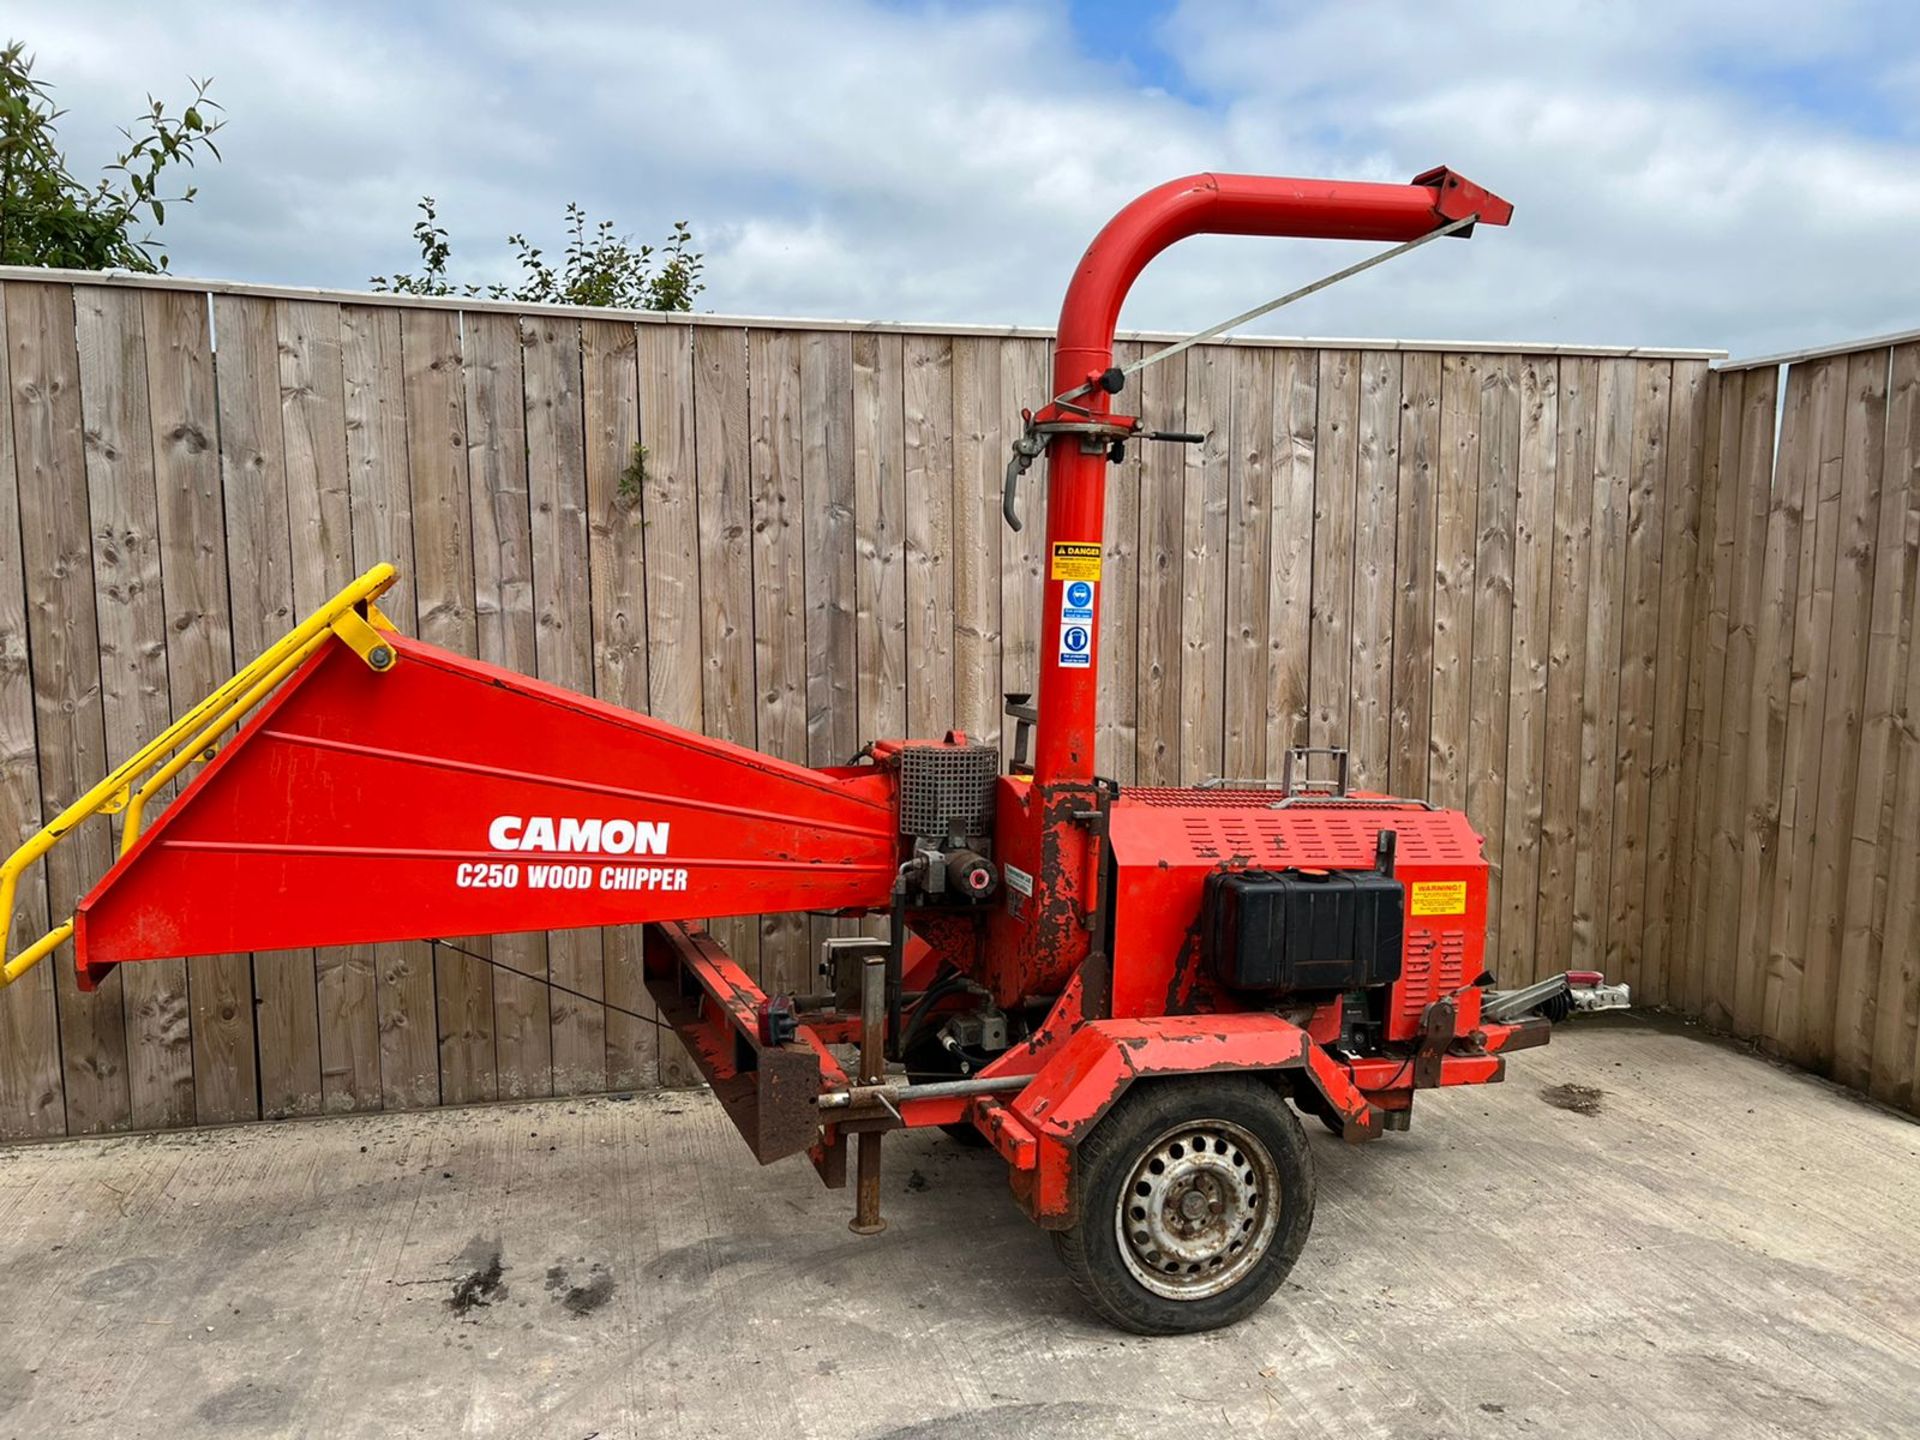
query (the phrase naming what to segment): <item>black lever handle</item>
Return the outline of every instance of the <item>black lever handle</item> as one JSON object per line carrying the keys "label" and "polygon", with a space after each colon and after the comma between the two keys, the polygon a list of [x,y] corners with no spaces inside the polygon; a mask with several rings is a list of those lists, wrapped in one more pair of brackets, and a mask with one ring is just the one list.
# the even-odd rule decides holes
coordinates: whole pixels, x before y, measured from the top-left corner
{"label": "black lever handle", "polygon": [[1140,439],[1185,444],[1203,444],[1207,437],[1204,433],[1156,431],[1142,432]]}

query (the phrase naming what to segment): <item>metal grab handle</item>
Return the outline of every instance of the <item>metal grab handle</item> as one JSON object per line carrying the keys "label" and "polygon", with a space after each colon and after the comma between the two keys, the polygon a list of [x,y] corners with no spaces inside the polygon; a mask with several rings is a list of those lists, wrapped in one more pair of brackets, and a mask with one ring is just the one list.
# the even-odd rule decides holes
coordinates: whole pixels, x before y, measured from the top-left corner
{"label": "metal grab handle", "polygon": [[1023,522],[1018,510],[1017,482],[1044,449],[1045,437],[1039,432],[1030,428],[1013,444],[1013,451],[1006,469],[1003,490],[1003,516],[1008,527],[1016,533],[1023,530]]}
{"label": "metal grab handle", "polygon": [[[6,931],[0,931],[0,960],[4,958],[20,876],[83,822],[96,815],[126,812],[120,853],[124,855],[139,837],[147,799],[197,759],[210,758],[213,740],[237,723],[335,634],[378,672],[392,667],[395,653],[380,632],[397,629],[371,603],[394,584],[398,574],[390,564],[371,568],[195,706],[19,846],[0,866],[0,917],[5,917]],[[71,916],[0,967],[0,989],[18,979],[71,936],[75,924]]]}

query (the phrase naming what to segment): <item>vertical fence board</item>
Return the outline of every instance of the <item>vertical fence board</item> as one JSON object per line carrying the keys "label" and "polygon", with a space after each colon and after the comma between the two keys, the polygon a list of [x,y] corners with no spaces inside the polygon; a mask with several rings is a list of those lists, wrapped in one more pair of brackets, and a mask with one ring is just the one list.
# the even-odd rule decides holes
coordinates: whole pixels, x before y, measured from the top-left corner
{"label": "vertical fence board", "polygon": [[[586,694],[593,688],[594,656],[589,578],[585,411],[581,323],[558,317],[528,317],[521,320],[536,621],[536,655],[540,679]],[[548,933],[553,1079],[555,1094],[585,1093],[605,1088],[607,1072],[603,942],[599,932],[573,930]]]}
{"label": "vertical fence board", "polygon": [[1521,408],[1517,357],[1490,356],[1482,371],[1479,466],[1473,571],[1473,623],[1469,683],[1470,732],[1467,737],[1467,812],[1484,839],[1488,860],[1489,954],[1498,956],[1504,860],[1515,564],[1515,531],[1518,500]]}
{"label": "vertical fence board", "polygon": [[[815,766],[846,764],[860,745],[857,615],[857,494],[852,435],[853,366],[850,335],[810,333],[801,344],[801,454],[806,504],[803,531],[806,670],[805,695],[806,761]],[[826,937],[851,933],[852,921],[814,916],[804,927],[809,939],[795,978],[796,992],[811,988],[816,957]]]}
{"label": "vertical fence board", "polygon": [[1804,459],[1806,479],[1786,700],[1785,742],[1777,843],[1778,864],[1768,899],[1771,907],[1762,1036],[1768,1047],[1801,1060],[1799,1021],[1805,1006],[1813,1002],[1807,991],[1807,956],[1821,753],[1825,716],[1844,455],[1848,360],[1838,357],[1816,363],[1812,387],[1812,426]]}
{"label": "vertical fence board", "polygon": [[[696,464],[702,624],[702,699],[706,734],[752,747],[757,744],[754,650],[756,625],[754,580],[752,435],[747,331],[702,327],[694,336]],[[760,973],[758,925],[749,919],[731,918],[714,923],[712,932],[750,976]]]}
{"label": "vertical fence board", "polygon": [[[1000,665],[996,709],[1003,708],[1004,694],[1037,692],[1045,498],[1045,461],[1039,461],[1023,483],[1022,504],[1023,529],[1014,533],[997,516],[992,520],[1000,532]],[[1003,468],[1010,444],[1020,425],[1019,409],[1039,405],[1046,395],[1048,348],[1046,341],[1021,339],[1003,342],[1001,349],[1000,408],[1002,423],[997,462]],[[1005,722],[1000,733],[1003,762],[1012,759],[1015,726]]]}
{"label": "vertical fence board", "polygon": [[907,734],[938,737],[956,722],[954,699],[954,636],[955,536],[953,343],[945,337],[906,336],[903,342],[903,467],[904,485],[905,655],[907,694]]}
{"label": "vertical fence board", "polygon": [[[1846,971],[1876,985],[1871,1016],[1870,1093],[1889,1104],[1920,1107],[1920,857],[1920,503],[1920,342],[1894,348],[1891,357],[1887,430],[1866,710],[1866,740],[1860,777],[1861,815],[1856,821],[1849,890]],[[1867,1016],[1842,1012],[1836,1016],[1836,1075],[1843,1080],[1858,1073]],[[1869,893],[1865,904],[1855,899],[1856,887]],[[1877,817],[1870,801],[1880,798]]]}
{"label": "vertical fence board", "polygon": [[855,489],[856,611],[853,625],[857,695],[853,733],[857,744],[873,737],[907,734],[907,631],[904,353],[901,336],[860,335],[853,339],[852,451]]}
{"label": "vertical fence board", "polygon": [[1541,979],[1554,968],[1556,956],[1571,961],[1579,850],[1587,639],[1599,362],[1589,358],[1566,358],[1559,365],[1558,421],[1555,438],[1555,494],[1552,528],[1545,733],[1539,868],[1539,899],[1534,938],[1535,960],[1530,975],[1501,976],[1508,983]]}
{"label": "vertical fence board", "polygon": [[[977,742],[999,744],[1002,704],[999,693],[1001,628],[1001,480],[1007,453],[1001,437],[1001,368],[997,342],[967,336],[952,341],[953,449],[953,723]],[[1024,514],[1033,514],[1034,475],[1031,470],[1020,491]]]}
{"label": "vertical fence board", "polygon": [[[511,316],[470,312],[463,316],[465,428],[473,562],[475,642],[479,658],[521,674],[534,675],[538,671],[533,550],[521,338],[517,321]],[[542,931],[490,937],[494,1084],[501,1098],[541,1096],[553,1093],[546,934]]]}
{"label": "vertical fence board", "polygon": [[[329,302],[281,300],[274,305],[279,351],[279,389],[294,615],[302,616],[317,608],[355,576],[348,453],[341,306]],[[376,1108],[380,1105],[378,1020],[371,949],[363,946],[314,950],[312,962],[316,989],[320,1107],[329,1112]]]}
{"label": "vertical fence board", "polygon": [[1719,999],[1726,943],[1709,948],[1705,941],[1707,913],[1715,898],[1715,872],[1722,863],[1722,838],[1715,831],[1729,675],[1739,516],[1743,499],[1738,486],[1741,401],[1745,376],[1710,373],[1706,384],[1707,404],[1702,440],[1700,536],[1695,633],[1688,679],[1688,731],[1682,762],[1682,802],[1689,812],[1685,823],[1690,845],[1677,858],[1684,903],[1673,916],[1675,954],[1685,957],[1684,1005],[1694,1015],[1715,1015],[1724,1028],[1730,1017]]}
{"label": "vertical fence board", "polygon": [[[386,561],[401,570],[401,580],[380,600],[381,611],[405,633],[417,633],[413,522],[401,324],[398,311],[370,306],[346,306],[341,317],[349,485],[352,511],[354,565],[358,571]],[[418,941],[374,945],[373,958],[383,1107],[398,1108],[432,1105],[441,1101],[433,947]]]}
{"label": "vertical fence board", "polygon": [[[1722,768],[1728,779],[1722,823],[1736,839],[1739,857],[1737,886],[1729,875],[1721,901],[1721,922],[1734,927],[1717,933],[1733,937],[1731,982],[1726,987],[1735,1034],[1752,1037],[1760,1028],[1765,991],[1765,959],[1779,807],[1780,768],[1785,744],[1785,697],[1791,663],[1792,598],[1804,492],[1804,467],[1796,456],[1806,443],[1810,374],[1799,366],[1788,377],[1777,458],[1771,410],[1764,438],[1749,423],[1756,399],[1751,376],[1742,424],[1740,481],[1752,511],[1744,517],[1747,587],[1741,609],[1753,632],[1737,692],[1741,714],[1736,747],[1727,747]],[[1729,706],[1734,704],[1737,655],[1729,642]]]}
{"label": "vertical fence board", "polygon": [[[170,688],[176,711],[195,703],[232,674],[233,656],[213,352],[206,296],[173,292],[148,292],[142,296],[149,403],[152,430]],[[187,962],[195,1121],[203,1124],[251,1118],[259,1113],[251,961],[245,954],[195,957]]]}
{"label": "vertical fence board", "polygon": [[1278,776],[1288,749],[1309,743],[1310,665],[1312,614],[1313,517],[1318,446],[1318,354],[1312,350],[1284,349],[1275,354],[1273,457],[1269,508],[1271,523],[1267,689],[1268,693],[1267,775]]}
{"label": "vertical fence board", "polygon": [[1399,795],[1424,799],[1428,793],[1432,715],[1435,556],[1437,516],[1437,468],[1441,447],[1441,355],[1430,352],[1413,352],[1403,356],[1399,476],[1395,530],[1395,602],[1388,790]]}
{"label": "vertical fence board", "polygon": [[[279,329],[273,301],[223,295],[215,300],[221,469],[228,545],[227,567],[233,604],[232,628],[235,664],[244,664],[269,647],[296,623],[293,589],[294,543],[290,530],[279,383]],[[264,1117],[317,1113],[321,1107],[319,1020],[315,965],[312,950],[279,950],[253,956],[253,994],[259,1065],[259,1110]]]}
{"label": "vertical fence board", "polygon": [[294,542],[292,575],[295,610],[301,615],[311,612],[354,578],[351,500],[345,444],[346,421],[340,306],[330,303],[281,300],[275,306],[284,469],[290,532]]}
{"label": "vertical fence board", "polygon": [[[1833,553],[1828,640],[1809,658],[1825,671],[1812,836],[1804,952],[1804,988],[1788,1048],[1801,1063],[1823,1067],[1832,1065],[1837,992],[1840,986],[1849,840],[1852,830],[1863,733],[1863,717],[1887,413],[1888,351],[1871,349],[1848,355],[1843,372],[1843,423],[1838,484],[1831,513],[1823,497],[1821,525],[1831,527]],[[1872,998],[1862,979],[1855,978],[1849,1008],[1865,1009]],[[1856,1057],[1855,1075],[1865,1078]]]}
{"label": "vertical fence board", "polygon": [[1347,746],[1352,683],[1352,617],[1361,361],[1355,351],[1320,351],[1312,548],[1312,601],[1308,659],[1309,745]]}
{"label": "vertical fence board", "polygon": [[1618,683],[1613,800],[1613,836],[1607,898],[1608,914],[1605,965],[1608,974],[1621,977],[1643,992],[1646,986],[1642,949],[1653,735],[1662,593],[1660,566],[1664,544],[1662,483],[1666,473],[1671,381],[1670,367],[1658,363],[1638,365],[1635,376],[1632,447],[1626,489],[1624,580],[1619,599],[1621,646],[1615,665]]}
{"label": "vertical fence board", "polygon": [[1518,363],[1519,430],[1512,538],[1512,615],[1503,830],[1501,906],[1494,972],[1505,984],[1531,977],[1535,964],[1537,909],[1540,895],[1546,735],[1557,470],[1558,369],[1551,357],[1528,357]]}
{"label": "vertical fence board", "polygon": [[[755,332],[749,342],[753,430],[752,500],[755,682],[758,698],[758,748],[767,754],[799,762],[807,761],[807,670],[805,517],[809,502],[805,488],[802,341],[793,331]],[[810,929],[804,915],[780,914],[760,917],[761,982],[769,993],[804,991]]]}
{"label": "vertical fence board", "polygon": [[1584,667],[1581,716],[1581,758],[1572,937],[1574,962],[1581,968],[1601,968],[1607,955],[1613,854],[1620,679],[1618,667],[1623,633],[1629,491],[1633,472],[1633,435],[1636,383],[1634,364],[1621,360],[1603,360],[1598,371]]}
{"label": "vertical fence board", "polygon": [[[1224,729],[1221,772],[1231,778],[1257,778],[1267,774],[1269,589],[1270,584],[1274,361],[1271,351],[1239,349],[1224,358],[1232,368],[1231,428],[1226,485],[1228,494],[1224,629]],[[1112,664],[1118,657],[1111,650],[1102,652],[1102,665]]]}
{"label": "vertical fence board", "polygon": [[1355,547],[1352,590],[1351,681],[1348,728],[1353,783],[1358,789],[1383,790],[1388,787],[1391,765],[1394,630],[1397,608],[1396,570],[1398,546],[1402,357],[1398,352],[1365,351],[1360,356],[1361,392],[1356,435]]}
{"label": "vertical fence board", "polygon": [[[1139,505],[1138,628],[1136,659],[1136,778],[1141,785],[1177,785],[1180,774],[1182,587],[1185,507],[1184,456],[1171,444],[1148,444],[1143,461]],[[1142,372],[1141,410],[1148,429],[1180,429],[1186,394],[1186,370],[1190,352]]]}
{"label": "vertical fence board", "polygon": [[[628,515],[625,530],[615,530],[629,543],[638,538],[643,549],[646,655],[643,673],[624,677],[630,684],[643,680],[650,714],[698,733],[704,729],[704,708],[701,691],[701,618],[693,327],[642,326],[639,330],[640,433],[646,451],[640,516]],[[657,1080],[672,1085],[692,1083],[697,1074],[683,1046],[672,1033],[651,1024]],[[645,992],[636,952],[632,994],[623,1001],[641,1015],[656,1017],[658,1012]],[[615,703],[630,704],[632,700],[610,695]]]}
{"label": "vertical fence board", "polygon": [[[402,371],[414,553],[414,593],[419,638],[464,656],[478,656],[478,636],[464,364],[458,313],[448,311],[409,311],[402,316]],[[443,1103],[464,1103],[498,1096],[490,938],[461,936],[432,947],[440,1092]]]}
{"label": "vertical fence board", "polygon": [[[1139,598],[1140,504],[1145,443],[1128,445],[1124,462],[1106,467],[1105,552],[1098,596],[1100,635],[1098,650],[1099,686],[1097,709],[1096,772],[1127,786],[1136,782],[1138,742],[1137,699]],[[1115,364],[1123,368],[1140,359],[1145,347],[1138,342],[1122,342],[1115,347]]]}
{"label": "vertical fence board", "polygon": [[1468,797],[1474,606],[1473,581],[1477,541],[1477,519],[1483,355],[1447,355],[1442,368],[1440,474],[1437,494],[1434,578],[1430,749],[1428,799],[1442,807],[1466,808]]}
{"label": "vertical fence board", "polygon": [[1222,776],[1225,688],[1225,600],[1233,382],[1231,355],[1220,347],[1189,351],[1187,358],[1186,429],[1204,437],[1200,444],[1177,447],[1183,461],[1183,500],[1180,557],[1180,779],[1186,785]]}
{"label": "vertical fence board", "polygon": [[1685,963],[1673,955],[1674,917],[1689,909],[1690,868],[1680,857],[1692,854],[1692,811],[1683,787],[1692,773],[1685,768],[1684,751],[1694,723],[1694,645],[1698,630],[1701,512],[1707,485],[1703,462],[1707,373],[1705,363],[1680,361],[1672,365],[1665,471],[1662,481],[1662,544],[1659,562],[1659,625],[1653,640],[1656,669],[1650,756],[1646,861],[1643,898],[1642,986],[1659,1003],[1671,1004],[1685,991]]}
{"label": "vertical fence board", "polygon": [[[18,299],[10,287],[0,286],[0,846],[10,851],[42,825],[33,678],[29,662],[28,623],[29,590],[22,552],[22,516],[15,478],[10,339],[5,312]],[[52,965],[35,968],[0,992],[0,1139],[53,1136],[66,1131],[65,1097],[61,1072]],[[35,866],[21,877],[12,913],[0,918],[0,943],[9,957],[37,940],[50,925],[43,867]]]}
{"label": "vertical fence board", "polygon": [[[106,747],[113,763],[133,753],[170,723],[171,713],[142,308],[138,292],[107,287],[79,287],[74,291],[81,409],[85,434],[86,486],[94,538],[92,563]],[[159,1129],[193,1122],[192,1057],[186,967],[182,960],[164,960],[127,967],[122,973],[131,1126]]]}
{"label": "vertical fence board", "polygon": [[[649,709],[648,576],[645,549],[645,495],[648,471],[655,462],[650,436],[643,440],[637,327],[624,321],[588,320],[581,322],[588,598],[594,695],[603,700],[643,713]],[[655,1082],[658,1059],[655,1026],[639,1018],[646,1005],[639,928],[607,926],[601,933],[606,1079],[612,1089],[627,1089]]]}
{"label": "vertical fence board", "polygon": [[1768,954],[1773,919],[1785,764],[1788,750],[1788,708],[1795,647],[1796,596],[1802,568],[1802,530],[1810,533],[1817,494],[1811,482],[1816,367],[1794,366],[1788,371],[1778,453],[1773,465],[1771,499],[1766,521],[1765,557],[1754,620],[1759,632],[1750,695],[1750,720],[1744,776],[1749,800],[1745,821],[1738,921],[1735,1032],[1754,1037],[1765,1028],[1770,991]]}
{"label": "vertical fence board", "polygon": [[[22,570],[27,582],[29,636],[42,806],[49,817],[80,798],[108,769],[103,715],[73,293],[67,286],[44,284],[9,284],[6,311],[16,476],[22,513]],[[116,971],[91,995],[79,992],[72,965],[54,963],[69,1133],[124,1129],[131,1121],[121,975]],[[79,826],[45,861],[50,911],[56,921],[66,918],[110,860],[109,827],[96,821]]]}

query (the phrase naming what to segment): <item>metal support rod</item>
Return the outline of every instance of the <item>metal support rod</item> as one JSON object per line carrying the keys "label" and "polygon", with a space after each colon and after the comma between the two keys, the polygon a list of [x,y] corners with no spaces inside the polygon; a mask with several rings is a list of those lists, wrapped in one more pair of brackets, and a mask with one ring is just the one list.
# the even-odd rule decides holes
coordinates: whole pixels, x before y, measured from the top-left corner
{"label": "metal support rod", "polygon": [[[861,999],[862,1028],[859,1061],[859,1084],[872,1087],[884,1082],[888,960],[884,955],[867,957],[863,963]],[[883,1136],[878,1132],[863,1132],[857,1136],[856,1211],[849,1228],[856,1234],[873,1235],[885,1230],[886,1222],[880,1213],[881,1145]]]}
{"label": "metal support rod", "polygon": [[1025,1088],[1034,1079],[1030,1074],[979,1077],[959,1080],[928,1082],[903,1086],[856,1087],[822,1094],[817,1102],[822,1109],[848,1108],[868,1102],[878,1103],[945,1099],[1017,1091]]}

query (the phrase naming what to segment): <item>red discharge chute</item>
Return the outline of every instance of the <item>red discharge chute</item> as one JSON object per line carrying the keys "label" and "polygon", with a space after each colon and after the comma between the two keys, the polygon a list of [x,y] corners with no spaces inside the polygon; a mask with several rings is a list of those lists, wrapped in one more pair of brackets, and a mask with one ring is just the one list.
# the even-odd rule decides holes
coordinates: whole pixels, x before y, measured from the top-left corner
{"label": "red discharge chute", "polygon": [[330,644],[288,682],[99,883],[77,910],[75,938],[82,985],[89,989],[117,962],[175,956],[778,912],[885,907],[899,860],[892,776],[872,768],[814,770],[690,732],[401,637],[393,637],[399,663],[377,674],[344,645]]}

